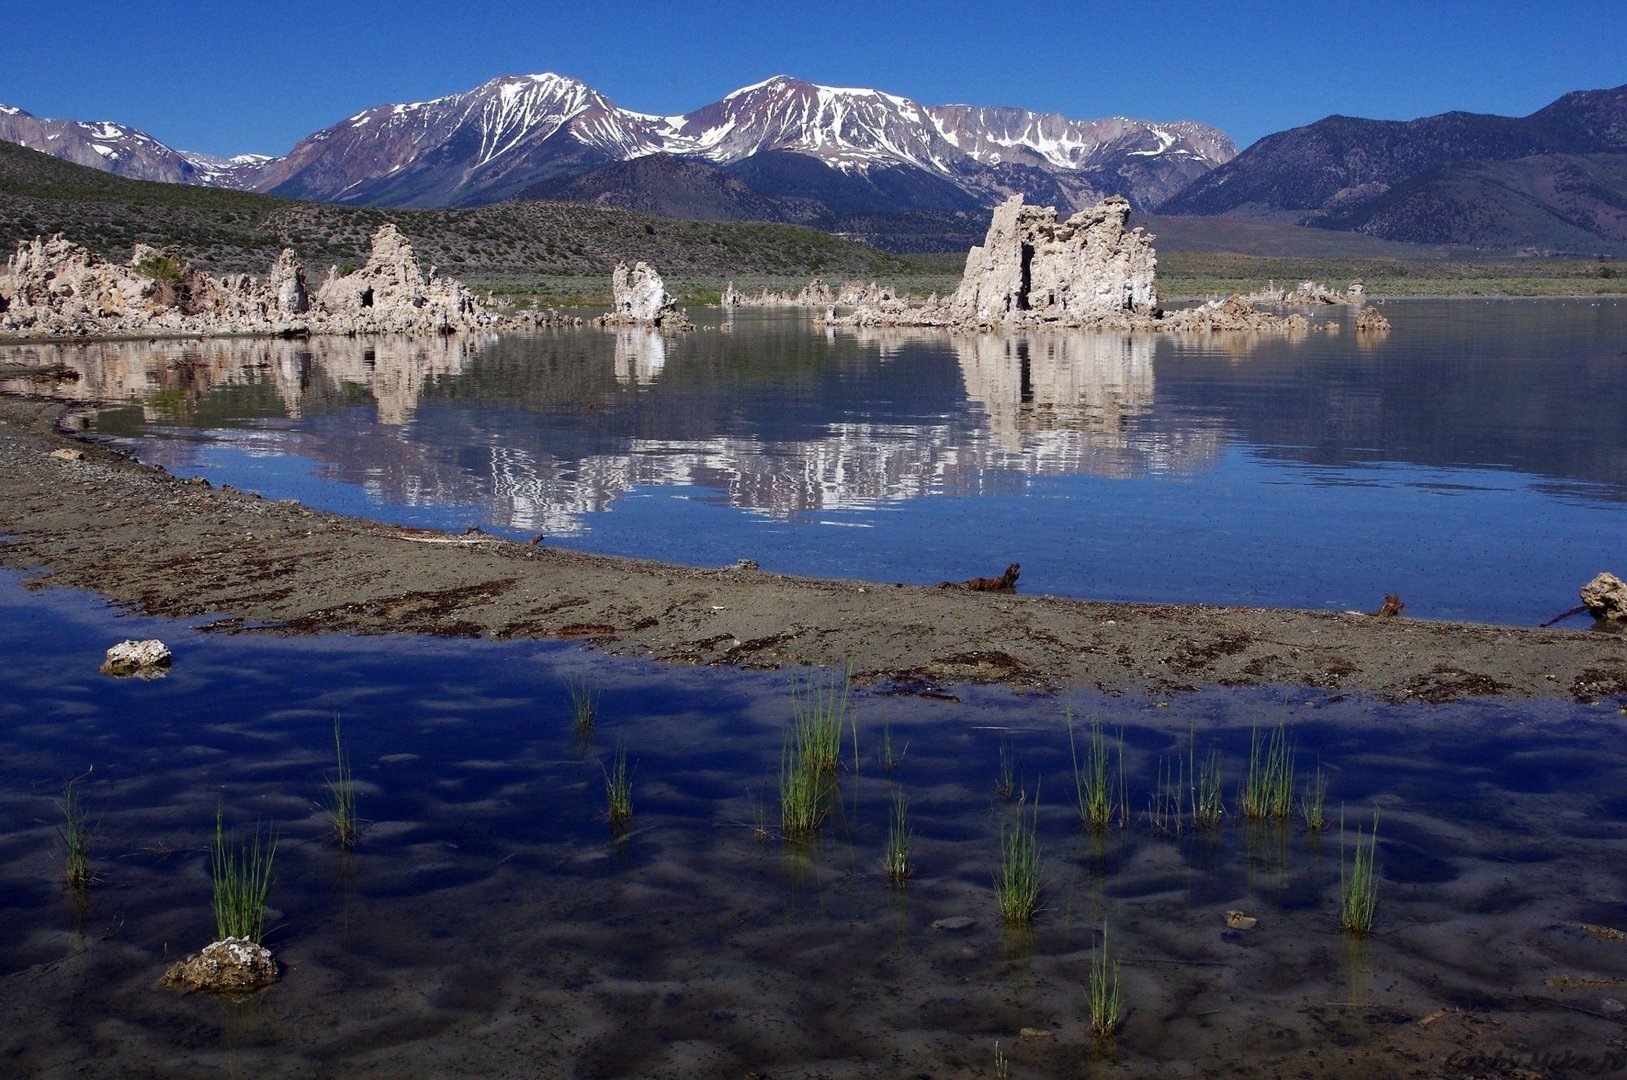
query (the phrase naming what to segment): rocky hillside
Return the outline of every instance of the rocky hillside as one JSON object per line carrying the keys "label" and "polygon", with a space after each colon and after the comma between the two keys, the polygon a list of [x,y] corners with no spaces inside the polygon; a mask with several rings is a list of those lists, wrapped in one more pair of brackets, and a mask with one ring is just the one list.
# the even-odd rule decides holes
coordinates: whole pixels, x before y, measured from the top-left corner
{"label": "rocky hillside", "polygon": [[66,162],[7,143],[0,143],[0,249],[8,253],[25,239],[58,233],[114,260],[127,260],[136,244],[181,246],[200,270],[265,272],[283,247],[291,247],[309,266],[365,262],[374,230],[386,222],[396,224],[422,258],[444,272],[462,275],[608,275],[617,260],[648,260],[664,273],[695,276],[766,275],[887,276],[902,268],[898,259],[812,229],[774,224],[674,221],[613,208],[546,203],[503,204],[464,210],[383,210],[294,201],[247,192],[132,180]]}
{"label": "rocky hillside", "polygon": [[1407,122],[1380,121],[1338,116],[1266,137],[1158,207],[1163,214],[1267,216],[1402,241],[1589,251],[1618,251],[1627,237],[1621,223],[1627,200],[1618,157],[1627,153],[1627,87],[1571,93],[1528,117],[1516,118],[1454,112]]}

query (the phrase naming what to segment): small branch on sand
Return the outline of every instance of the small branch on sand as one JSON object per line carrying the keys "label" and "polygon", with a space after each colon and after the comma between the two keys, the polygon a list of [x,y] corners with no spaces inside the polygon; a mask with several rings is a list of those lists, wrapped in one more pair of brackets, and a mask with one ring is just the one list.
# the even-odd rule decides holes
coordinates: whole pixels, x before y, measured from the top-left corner
{"label": "small branch on sand", "polygon": [[1014,591],[1019,575],[1019,564],[1015,563],[1009,565],[1001,576],[997,578],[976,577],[962,582],[940,582],[937,589],[958,589],[983,592],[1005,592]]}

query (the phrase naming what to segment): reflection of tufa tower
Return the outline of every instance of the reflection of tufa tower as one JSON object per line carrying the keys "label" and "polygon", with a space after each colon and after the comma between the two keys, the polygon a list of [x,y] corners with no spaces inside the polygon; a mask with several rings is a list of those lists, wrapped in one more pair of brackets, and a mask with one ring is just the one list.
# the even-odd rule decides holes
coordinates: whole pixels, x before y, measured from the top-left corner
{"label": "reflection of tufa tower", "polygon": [[660,331],[649,328],[630,327],[616,330],[614,346],[614,376],[619,383],[645,385],[651,383],[664,368],[666,357],[666,343]]}

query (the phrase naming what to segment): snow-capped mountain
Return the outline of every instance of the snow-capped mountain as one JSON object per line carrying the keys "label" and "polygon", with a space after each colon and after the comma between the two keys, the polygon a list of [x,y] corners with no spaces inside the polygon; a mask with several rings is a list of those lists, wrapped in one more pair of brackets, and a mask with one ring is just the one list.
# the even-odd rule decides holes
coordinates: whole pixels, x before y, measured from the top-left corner
{"label": "snow-capped mountain", "polygon": [[[38,120],[14,109],[0,113],[0,136],[64,157],[138,178],[247,188],[291,197],[356,204],[411,206],[468,205],[500,201],[540,184],[657,154],[699,159],[728,168],[766,198],[804,197],[798,186],[827,184],[805,166],[814,162],[880,193],[929,191],[941,207],[945,190],[961,192],[970,205],[989,205],[1016,189],[1052,201],[1081,203],[1109,193],[1124,194],[1137,206],[1149,206],[1236,154],[1230,139],[1216,129],[1188,122],[1157,123],[1120,118],[1084,121],[1008,108],[933,107],[877,90],[827,87],[780,75],[683,115],[657,116],[625,110],[575,78],[546,74],[496,77],[473,90],[424,102],[374,106],[307,137],[283,157],[223,162],[174,151],[146,134],[114,125]],[[733,168],[762,159],[763,168]]]}
{"label": "snow-capped mountain", "polygon": [[18,108],[0,105],[0,138],[69,161],[136,179],[214,186],[243,186],[233,181],[239,173],[267,160],[263,155],[245,155],[227,160],[175,150],[145,132],[109,121],[89,122],[40,118]]}

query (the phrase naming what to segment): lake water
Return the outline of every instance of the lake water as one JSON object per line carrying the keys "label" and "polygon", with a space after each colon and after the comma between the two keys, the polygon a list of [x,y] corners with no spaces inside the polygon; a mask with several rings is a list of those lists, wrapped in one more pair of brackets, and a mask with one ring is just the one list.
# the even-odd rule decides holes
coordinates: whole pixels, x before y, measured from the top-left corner
{"label": "lake water", "polygon": [[1391,301],[1384,308],[1396,329],[1379,340],[1356,335],[1343,308],[1315,318],[1342,330],[1294,339],[1125,335],[961,336],[909,331],[823,332],[801,312],[740,312],[727,335],[714,328],[681,337],[582,330],[480,340],[149,343],[32,349],[26,355],[83,373],[72,393],[130,403],[98,414],[94,427],[170,470],[364,515],[424,526],[483,529],[569,547],[711,566],[753,557],[764,570],[915,583],[996,575],[1009,561],[1023,564],[1022,591],[1108,599],[1370,610],[1395,591],[1418,617],[1536,624],[1576,604],[1576,589],[1601,569],[1622,568],[1627,496],[1627,305],[1610,301]]}
{"label": "lake water", "polygon": [[[777,779],[795,676],[675,667],[598,655],[562,643],[224,636],[0,573],[0,1016],[0,1073],[23,1076],[975,1077],[993,1075],[997,1043],[1016,1077],[1138,1076],[1613,1075],[1627,1072],[1627,944],[1588,927],[1627,929],[1627,702],[1393,705],[1306,689],[1208,690],[1168,700],[959,689],[960,702],[858,692],[822,829],[808,845],[780,838]],[[1575,586],[1622,554],[1625,311],[1577,303],[1393,303],[1383,343],[1316,334],[1297,342],[1080,337],[1017,340],[816,333],[793,314],[755,314],[676,340],[577,331],[477,342],[225,342],[36,347],[7,354],[80,372],[63,392],[129,403],[97,412],[95,430],[176,471],[414,524],[548,535],[550,543],[712,564],[753,556],[766,568],[926,582],[1024,564],[1023,589],[1090,596],[1367,607],[1396,590],[1418,614],[1535,622],[1573,604]],[[164,965],[213,938],[207,851],[218,807],[230,828],[274,827],[279,837],[267,941],[285,968],[277,985],[241,1003],[154,990]],[[1321,769],[1334,828],[1242,821],[1236,802],[1254,733],[1281,725],[1293,740],[1301,787]],[[995,791],[1002,754],[1037,816],[1044,891],[1030,931],[1001,927],[993,883],[1001,836],[1020,809]],[[1093,834],[1076,813],[1068,712],[1121,743],[1130,820]],[[1229,812],[1218,829],[1160,826],[1152,810],[1211,749],[1219,754]],[[1338,932],[1340,884],[1357,833],[1377,825],[1379,908],[1373,937]],[[350,752],[363,827],[354,853],[337,852],[322,810],[337,719]],[[72,778],[94,825],[92,889],[80,897],[61,886],[60,798]],[[1090,1037],[1084,989],[1104,931],[1121,968],[1126,1018],[1110,1045]],[[152,682],[97,675],[102,650],[118,639],[154,635],[175,648],[173,672]],[[908,798],[914,875],[901,891],[881,871],[893,794]],[[605,819],[604,769],[619,744],[633,762],[633,825],[618,836]],[[602,694],[593,730],[573,729],[569,686],[586,682]],[[1247,931],[1227,926],[1228,909],[1259,920]]]}

